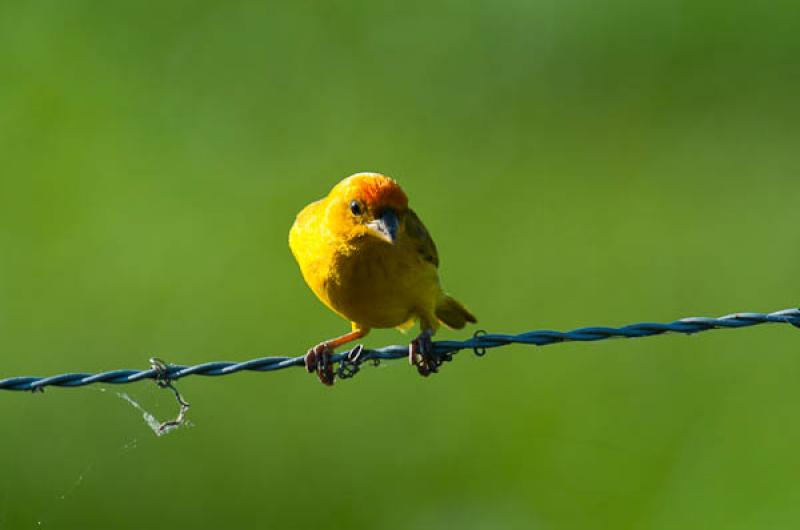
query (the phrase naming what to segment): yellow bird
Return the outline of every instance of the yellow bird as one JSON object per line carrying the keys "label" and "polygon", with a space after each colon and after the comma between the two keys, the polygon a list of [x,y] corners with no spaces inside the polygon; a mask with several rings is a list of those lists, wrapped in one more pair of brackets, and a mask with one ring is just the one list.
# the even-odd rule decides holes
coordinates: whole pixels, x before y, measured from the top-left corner
{"label": "yellow bird", "polygon": [[307,206],[298,215],[289,235],[289,245],[306,282],[320,300],[333,311],[352,323],[352,331],[337,338],[325,341],[310,349],[304,359],[309,372],[316,371],[323,384],[333,385],[333,368],[330,359],[335,348],[364,337],[373,328],[391,328],[408,329],[418,319],[422,332],[409,346],[409,360],[424,377],[438,370],[442,360],[433,355],[431,338],[441,323],[459,330],[468,322],[475,323],[476,319],[462,304],[443,292],[438,277],[439,260],[434,242],[420,219],[408,206],[407,196],[395,180],[377,173],[357,173],[339,182],[326,197]]}

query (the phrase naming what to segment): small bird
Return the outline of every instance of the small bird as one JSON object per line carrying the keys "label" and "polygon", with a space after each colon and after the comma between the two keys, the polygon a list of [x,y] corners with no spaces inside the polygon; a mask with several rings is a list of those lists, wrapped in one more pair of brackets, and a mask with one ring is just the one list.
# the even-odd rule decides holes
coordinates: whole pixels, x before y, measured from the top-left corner
{"label": "small bird", "polygon": [[409,345],[409,361],[423,377],[437,371],[443,361],[433,354],[432,337],[441,323],[455,329],[462,329],[467,322],[476,323],[476,318],[462,304],[443,292],[438,277],[439,260],[436,247],[426,228],[413,210],[408,207],[408,197],[394,179],[377,173],[357,173],[339,182],[326,197],[307,206],[299,213],[289,233],[289,245],[306,282],[319,299],[330,309],[351,322],[352,332],[320,343],[309,350],[304,359],[308,372],[316,372],[322,383],[332,386],[334,378],[331,356],[336,348],[366,336],[372,328],[397,328],[404,331],[420,321],[421,333]]}

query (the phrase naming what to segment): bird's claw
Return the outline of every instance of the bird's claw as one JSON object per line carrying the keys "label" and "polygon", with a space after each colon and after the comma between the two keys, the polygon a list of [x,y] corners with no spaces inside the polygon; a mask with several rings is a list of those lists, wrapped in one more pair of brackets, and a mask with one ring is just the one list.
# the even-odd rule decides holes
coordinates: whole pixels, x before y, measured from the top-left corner
{"label": "bird's claw", "polygon": [[417,367],[419,374],[426,378],[432,373],[436,373],[443,362],[443,358],[437,356],[434,352],[431,330],[425,330],[415,339],[410,343],[409,350],[409,363]]}
{"label": "bird's claw", "polygon": [[323,384],[330,386],[334,384],[334,374],[332,358],[333,350],[328,343],[324,342],[311,348],[304,357],[306,370],[310,373],[316,372],[318,377]]}

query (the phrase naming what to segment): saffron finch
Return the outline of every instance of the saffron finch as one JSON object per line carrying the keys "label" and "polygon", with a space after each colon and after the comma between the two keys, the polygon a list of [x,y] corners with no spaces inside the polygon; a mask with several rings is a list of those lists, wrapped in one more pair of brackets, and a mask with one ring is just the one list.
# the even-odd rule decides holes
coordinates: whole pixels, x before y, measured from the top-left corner
{"label": "saffron finch", "polygon": [[435,244],[419,217],[408,206],[407,196],[395,180],[377,173],[357,173],[339,182],[326,197],[307,206],[299,213],[289,233],[290,248],[309,287],[328,308],[351,322],[351,332],[320,343],[309,350],[305,357],[306,368],[327,385],[333,384],[334,377],[331,356],[336,348],[365,336],[373,328],[397,328],[404,331],[420,321],[421,334],[409,345],[409,360],[423,377],[437,371],[443,360],[434,355],[431,338],[441,323],[456,329],[462,329],[467,322],[476,323],[476,318],[464,306],[442,290],[438,276],[439,260]]}

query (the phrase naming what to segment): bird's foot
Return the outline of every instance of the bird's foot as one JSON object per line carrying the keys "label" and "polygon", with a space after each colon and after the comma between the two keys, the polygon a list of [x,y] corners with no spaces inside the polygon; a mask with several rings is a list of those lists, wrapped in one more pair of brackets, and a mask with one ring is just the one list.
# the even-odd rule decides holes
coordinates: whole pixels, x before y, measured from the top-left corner
{"label": "bird's foot", "polygon": [[304,357],[306,370],[310,373],[316,372],[318,377],[323,384],[330,386],[334,384],[334,374],[332,358],[333,350],[329,343],[323,342],[310,349]]}
{"label": "bird's foot", "polygon": [[409,350],[409,363],[417,367],[419,374],[426,377],[432,373],[436,373],[443,362],[443,359],[434,353],[432,337],[433,333],[430,329],[426,329],[415,339],[410,343]]}

